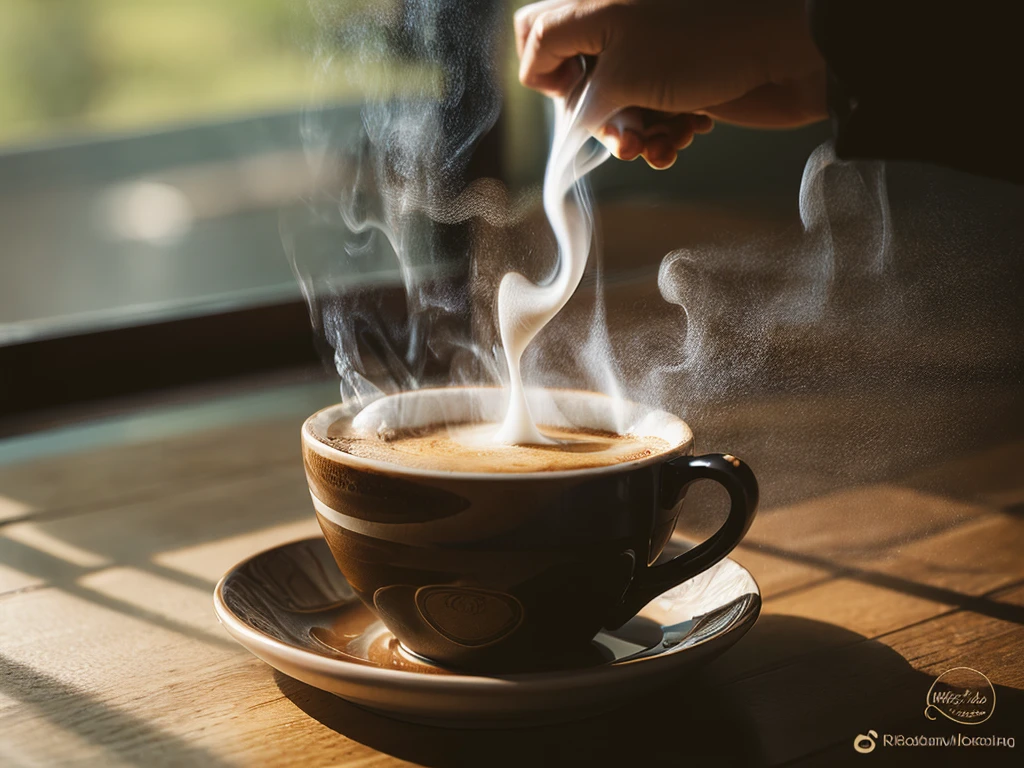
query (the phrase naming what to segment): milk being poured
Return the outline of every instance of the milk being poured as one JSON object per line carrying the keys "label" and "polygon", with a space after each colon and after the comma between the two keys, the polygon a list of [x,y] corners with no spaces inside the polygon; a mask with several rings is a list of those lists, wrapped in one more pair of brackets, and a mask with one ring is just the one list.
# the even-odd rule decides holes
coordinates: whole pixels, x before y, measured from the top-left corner
{"label": "milk being poured", "polygon": [[557,240],[558,260],[555,276],[545,285],[536,285],[519,273],[510,272],[504,276],[499,286],[498,305],[500,334],[509,372],[508,405],[504,421],[495,437],[496,442],[508,444],[544,444],[553,442],[539,431],[530,412],[521,375],[521,358],[527,346],[568,301],[579,285],[585,269],[592,241],[592,224],[589,209],[581,203],[581,193],[576,183],[610,156],[608,151],[593,141],[583,118],[589,87],[584,78],[567,98],[554,100],[554,134],[543,185],[543,207]]}

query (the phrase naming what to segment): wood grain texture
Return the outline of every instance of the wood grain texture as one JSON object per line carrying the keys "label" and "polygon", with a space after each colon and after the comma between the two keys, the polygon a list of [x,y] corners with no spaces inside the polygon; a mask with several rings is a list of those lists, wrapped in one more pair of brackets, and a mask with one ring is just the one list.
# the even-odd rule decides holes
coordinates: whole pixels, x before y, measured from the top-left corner
{"label": "wood grain texture", "polygon": [[779,550],[804,554],[838,563],[857,562],[904,546],[909,542],[955,527],[979,516],[995,512],[996,508],[937,495],[895,485],[876,485],[839,491],[791,506],[773,509],[756,520],[748,535],[747,545],[761,546],[767,551]]}
{"label": "wood grain texture", "polygon": [[[1024,668],[1019,655],[1024,645],[1024,611],[1018,611],[1016,621],[995,618],[968,611],[959,611],[882,637],[881,641],[901,654],[918,670],[936,675],[952,667],[963,665],[982,671],[995,683],[1024,690]],[[1024,606],[1024,588],[1016,587],[1002,594],[1001,598],[1010,604],[1020,607]]]}
{"label": "wood grain texture", "polygon": [[906,545],[877,559],[868,560],[862,565],[866,570],[901,578],[923,585],[941,588],[972,596],[977,596],[1008,585],[1024,578],[1024,521],[1017,517],[994,513],[959,527]]}
{"label": "wood grain texture", "polygon": [[755,578],[761,591],[762,597],[768,599],[782,593],[797,591],[806,586],[833,578],[833,574],[829,569],[801,563],[794,560],[765,553],[753,545],[741,544],[731,556],[749,570]]}
{"label": "wood grain texture", "polygon": [[[70,764],[82,759],[81,744],[88,743],[98,765],[110,758],[131,764],[154,763],[164,765],[289,765],[297,753],[326,756],[343,764],[393,764],[372,751],[320,725],[297,710],[278,690],[272,670],[232,643],[214,642],[222,636],[210,609],[208,595],[198,591],[189,601],[178,599],[174,609],[188,617],[176,619],[189,630],[156,627],[149,620],[52,589],[10,597],[0,602],[3,695],[20,703],[0,711],[5,748],[17,765],[38,761]],[[105,583],[107,589],[135,590],[131,573],[112,574]],[[53,738],[41,743],[38,739],[38,722],[60,725]],[[25,638],[25,628],[32,627],[32,638]]]}
{"label": "wood grain texture", "polygon": [[[295,421],[276,418],[238,428],[209,429],[157,442],[127,445],[25,464],[0,472],[9,518],[0,531],[0,765],[197,766],[319,766],[470,766],[679,764],[682,759],[733,765],[843,765],[852,754],[852,736],[868,727],[922,727],[923,694],[939,672],[959,663],[984,671],[999,688],[1001,713],[1019,713],[1024,674],[1019,651],[1024,644],[1024,521],[1003,503],[1017,494],[1016,443],[969,459],[962,472],[987,471],[980,486],[938,489],[943,474],[831,492],[765,512],[735,556],[758,578],[766,599],[763,615],[744,640],[701,672],[641,702],[625,702],[622,710],[583,722],[512,732],[446,730],[402,723],[369,713],[275,672],[233,643],[218,625],[211,606],[211,588],[225,570],[251,553],[317,532],[298,455]],[[803,467],[799,473],[828,482],[819,469]]]}
{"label": "wood grain texture", "polygon": [[[110,507],[57,520],[10,524],[0,531],[0,562],[20,575],[14,578],[32,577],[74,589],[82,588],[78,581],[86,573],[117,564],[140,566],[152,571],[174,571],[174,577],[199,586],[212,587],[217,575],[232,564],[231,560],[215,559],[199,576],[195,568],[181,570],[181,563],[188,560],[187,550],[273,527],[302,522],[301,531],[316,532],[302,470],[293,464],[257,475],[224,479],[146,501]],[[233,557],[254,542],[244,542],[231,551]],[[9,585],[0,581],[0,592]]]}
{"label": "wood grain texture", "polygon": [[[792,764],[807,768],[853,764],[852,739],[871,727],[881,734],[901,734],[910,736],[945,737],[961,732],[968,736],[992,736],[1013,737],[1019,742],[1015,749],[980,749],[906,748],[902,750],[878,748],[871,758],[872,764],[889,765],[927,764],[932,765],[972,764],[982,766],[1018,766],[1021,714],[1024,710],[1024,666],[1019,658],[1024,642],[1024,620],[1006,621],[966,611],[956,611],[890,634],[864,644],[890,648],[907,667],[888,669],[882,674],[877,667],[861,665],[858,670],[877,685],[870,701],[855,702],[839,720],[846,723],[846,729],[835,729],[833,744],[806,752]],[[996,708],[986,723],[967,727],[954,725],[939,718],[935,723],[923,716],[927,692],[939,674],[957,666],[966,666],[984,673],[996,688]],[[1001,593],[1000,598],[1014,605],[1024,605],[1024,589],[1016,587]]]}
{"label": "wood grain texture", "polygon": [[197,432],[168,440],[143,440],[29,462],[0,467],[0,491],[10,509],[5,515],[0,507],[0,519],[66,516],[82,511],[149,499],[184,488],[193,489],[205,484],[215,484],[227,477],[257,474],[275,467],[294,465],[297,454],[302,417]]}
{"label": "wood grain texture", "polygon": [[796,592],[766,601],[765,613],[801,617],[823,622],[850,630],[866,637],[874,637],[949,611],[954,606],[851,579],[837,578]]}

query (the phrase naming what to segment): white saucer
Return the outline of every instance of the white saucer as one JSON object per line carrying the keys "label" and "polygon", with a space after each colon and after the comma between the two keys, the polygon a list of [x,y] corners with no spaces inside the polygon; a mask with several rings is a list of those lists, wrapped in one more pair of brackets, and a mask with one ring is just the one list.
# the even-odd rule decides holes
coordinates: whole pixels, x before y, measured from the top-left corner
{"label": "white saucer", "polygon": [[[553,671],[493,676],[464,674],[437,667],[405,651],[356,596],[336,566],[323,538],[312,538],[275,547],[236,565],[222,578],[214,593],[215,610],[222,624],[239,643],[280,672],[362,706],[396,718],[445,726],[474,727],[513,726],[572,719],[620,706],[631,698],[668,682],[688,668],[704,664],[736,642],[755,623],[761,604],[758,586],[748,571],[729,558],[652,601],[633,619],[615,632],[602,631],[576,661]],[[675,538],[666,549],[666,557],[686,548],[688,544]]]}

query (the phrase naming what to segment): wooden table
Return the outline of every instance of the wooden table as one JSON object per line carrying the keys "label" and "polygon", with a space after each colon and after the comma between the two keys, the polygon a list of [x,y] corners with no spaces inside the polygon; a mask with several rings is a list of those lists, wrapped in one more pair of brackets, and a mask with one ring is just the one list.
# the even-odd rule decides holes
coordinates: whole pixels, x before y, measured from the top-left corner
{"label": "wooden table", "polygon": [[[391,721],[280,675],[232,642],[212,614],[211,590],[225,569],[259,549],[317,533],[297,452],[302,417],[335,396],[333,385],[315,383],[245,386],[0,443],[0,765],[375,766],[616,765],[688,765],[703,757],[722,758],[721,765],[836,765],[892,761],[985,765],[1011,762],[1024,748],[1024,661],[1024,441],[1002,441],[883,483],[830,489],[762,512],[736,558],[754,573],[766,597],[762,617],[745,639],[702,673],[673,683],[654,698],[588,721],[519,731],[449,731]],[[997,687],[997,710],[987,724],[971,727],[923,718],[925,695],[938,673],[963,664],[985,673]],[[869,731],[905,735],[997,734],[1021,741],[1015,749],[878,748],[870,758],[853,752],[854,736]],[[763,417],[731,409],[739,424],[766,423]]]}

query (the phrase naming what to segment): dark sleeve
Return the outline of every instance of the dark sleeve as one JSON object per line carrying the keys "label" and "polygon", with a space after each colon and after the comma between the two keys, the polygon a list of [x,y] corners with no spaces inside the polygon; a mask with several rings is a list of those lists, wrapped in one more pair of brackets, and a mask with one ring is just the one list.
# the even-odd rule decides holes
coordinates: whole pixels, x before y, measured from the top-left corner
{"label": "dark sleeve", "polygon": [[944,0],[807,0],[808,14],[814,38],[828,65],[828,97],[837,154],[843,158],[866,158],[928,162],[978,174],[1024,183],[1024,122],[1019,100],[1024,90],[1024,32],[1018,22],[1018,4],[1009,0],[963,0],[955,4]]}

